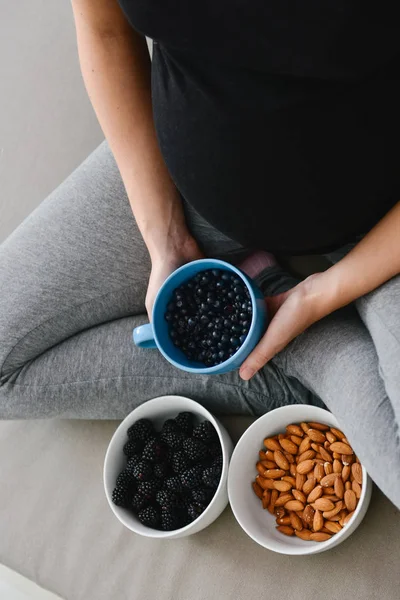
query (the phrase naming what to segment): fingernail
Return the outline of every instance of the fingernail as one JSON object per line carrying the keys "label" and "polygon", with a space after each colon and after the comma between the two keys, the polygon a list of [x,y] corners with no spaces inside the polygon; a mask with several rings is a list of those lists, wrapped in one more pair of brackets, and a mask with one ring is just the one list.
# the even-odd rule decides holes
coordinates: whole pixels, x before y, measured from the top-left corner
{"label": "fingernail", "polygon": [[248,367],[243,367],[240,371],[240,377],[244,380],[248,380],[255,374],[255,370],[253,368],[246,366]]}

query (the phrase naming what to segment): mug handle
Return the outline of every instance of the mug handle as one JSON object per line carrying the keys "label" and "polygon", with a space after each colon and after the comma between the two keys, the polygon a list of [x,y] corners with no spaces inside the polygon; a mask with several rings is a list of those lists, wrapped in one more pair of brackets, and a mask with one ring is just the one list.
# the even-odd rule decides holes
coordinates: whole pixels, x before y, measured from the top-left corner
{"label": "mug handle", "polygon": [[149,323],[136,327],[133,331],[133,339],[135,344],[140,348],[156,348],[157,346],[154,338],[153,327],[151,323]]}

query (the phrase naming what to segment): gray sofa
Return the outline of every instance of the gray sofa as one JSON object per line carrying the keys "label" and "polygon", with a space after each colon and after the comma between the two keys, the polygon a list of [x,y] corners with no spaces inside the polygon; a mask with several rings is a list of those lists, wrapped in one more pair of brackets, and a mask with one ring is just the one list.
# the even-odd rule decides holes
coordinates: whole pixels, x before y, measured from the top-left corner
{"label": "gray sofa", "polygon": [[[211,527],[190,538],[163,542],[141,538],[124,529],[109,510],[102,490],[102,466],[106,448],[117,422],[60,421],[0,422],[0,562],[69,600],[187,600],[267,598],[304,600],[341,597],[359,600],[397,600],[400,596],[400,513],[376,489],[366,518],[355,534],[334,550],[313,557],[295,558],[277,555],[263,549],[250,540],[237,524],[229,508]],[[102,136],[85,94],[78,67],[70,5],[62,0],[21,1],[0,4],[0,72],[2,76],[2,93],[0,97],[0,241],[101,141]],[[224,418],[225,423],[235,440],[252,420],[244,418]]]}

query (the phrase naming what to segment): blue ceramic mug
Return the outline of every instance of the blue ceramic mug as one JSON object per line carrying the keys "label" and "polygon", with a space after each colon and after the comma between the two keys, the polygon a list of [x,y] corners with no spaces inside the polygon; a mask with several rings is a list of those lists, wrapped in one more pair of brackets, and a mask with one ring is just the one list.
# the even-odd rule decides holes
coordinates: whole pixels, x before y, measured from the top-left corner
{"label": "blue ceramic mug", "polygon": [[[200,374],[219,374],[231,371],[239,368],[258,342],[266,328],[267,314],[265,302],[262,292],[252,280],[238,268],[226,262],[215,259],[200,259],[186,264],[174,271],[166,280],[159,290],[154,303],[152,317],[152,323],[141,325],[133,330],[133,339],[136,345],[141,348],[157,348],[168,361],[178,368],[188,372]],[[169,335],[168,324],[164,316],[168,305],[172,298],[174,290],[190,279],[194,277],[197,273],[209,269],[220,269],[231,272],[241,278],[248,290],[252,304],[252,319],[250,328],[245,340],[233,356],[218,365],[207,367],[201,363],[189,360],[180,349],[174,345]]]}

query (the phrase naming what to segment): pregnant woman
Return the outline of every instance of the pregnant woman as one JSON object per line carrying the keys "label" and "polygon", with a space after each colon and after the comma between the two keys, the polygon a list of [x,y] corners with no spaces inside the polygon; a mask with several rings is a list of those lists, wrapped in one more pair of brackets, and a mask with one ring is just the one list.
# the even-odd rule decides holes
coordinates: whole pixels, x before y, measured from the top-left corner
{"label": "pregnant woman", "polygon": [[[286,403],[325,404],[337,417],[372,478],[395,504],[400,506],[400,211],[399,118],[400,40],[394,3],[386,3],[378,10],[355,0],[291,2],[209,0],[186,2],[145,0],[73,0],[80,60],[86,87],[108,142],[101,145],[0,247],[0,416],[4,418],[64,417],[122,418],[139,403],[157,394],[176,393],[194,397],[216,413],[259,414]],[[239,371],[217,376],[192,375],[173,368],[158,352],[138,350],[131,341],[132,329],[146,320],[161,282],[179,265],[208,254],[241,265],[263,288],[273,318],[267,333]],[[300,282],[283,271],[274,256],[325,254],[333,266]],[[151,64],[144,35],[155,40]]]}

